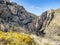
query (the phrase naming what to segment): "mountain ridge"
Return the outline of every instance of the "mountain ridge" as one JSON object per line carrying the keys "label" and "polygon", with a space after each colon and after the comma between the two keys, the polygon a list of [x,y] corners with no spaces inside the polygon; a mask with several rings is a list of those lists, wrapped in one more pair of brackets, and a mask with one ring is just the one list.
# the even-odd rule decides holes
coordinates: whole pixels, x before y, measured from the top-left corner
{"label": "mountain ridge", "polygon": [[[44,12],[40,16],[37,16],[29,12],[27,12],[23,6],[19,5],[17,3],[14,2],[11,2],[8,0],[5,1],[5,0],[0,1],[1,3],[0,3],[0,30],[6,32],[10,31],[12,29],[13,31],[15,31],[15,32],[24,32],[25,33],[31,34],[32,33],[33,34],[44,36],[48,34],[49,35],[50,34],[51,35],[51,31],[50,30],[52,30],[53,32],[52,34],[55,34],[54,32],[55,32],[56,30],[54,29],[55,31],[52,30],[53,28],[52,26],[50,27],[50,23],[52,25],[54,22],[53,21],[55,18],[56,17],[56,21],[57,21],[57,19],[59,18],[58,16],[60,15],[59,13],[60,13],[60,9],[57,9],[57,10],[52,9]],[[57,17],[56,15],[58,15]],[[51,22],[53,22],[52,24]],[[55,29],[56,27],[54,27]],[[6,2],[4,3],[4,2]],[[59,26],[57,25],[59,27]],[[49,30],[49,29],[51,29]],[[58,17],[58,18],[57,18]],[[59,22],[59,21],[58,21]],[[57,24],[57,23],[56,24]],[[58,23],[59,24],[59,23]],[[49,31],[50,31],[50,32]],[[57,33],[56,34],[57,34]],[[60,33],[59,33],[60,34]]]}

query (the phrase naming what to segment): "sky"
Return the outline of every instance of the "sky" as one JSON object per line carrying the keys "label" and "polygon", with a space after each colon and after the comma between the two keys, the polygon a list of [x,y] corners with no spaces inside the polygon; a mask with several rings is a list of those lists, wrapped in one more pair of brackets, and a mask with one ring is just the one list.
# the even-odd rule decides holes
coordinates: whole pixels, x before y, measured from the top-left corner
{"label": "sky", "polygon": [[10,0],[17,3],[18,4],[23,6],[27,11],[37,15],[39,16],[40,15],[45,11],[51,9],[56,9],[60,8],[60,0]]}

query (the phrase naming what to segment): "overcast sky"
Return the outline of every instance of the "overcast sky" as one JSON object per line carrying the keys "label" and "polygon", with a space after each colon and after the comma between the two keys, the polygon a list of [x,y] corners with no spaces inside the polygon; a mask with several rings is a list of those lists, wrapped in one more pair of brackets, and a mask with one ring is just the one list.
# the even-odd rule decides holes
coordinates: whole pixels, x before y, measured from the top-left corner
{"label": "overcast sky", "polygon": [[17,3],[20,5],[24,6],[24,8],[28,11],[33,13],[37,15],[39,15],[43,12],[50,9],[55,9],[60,8],[60,0],[10,0]]}

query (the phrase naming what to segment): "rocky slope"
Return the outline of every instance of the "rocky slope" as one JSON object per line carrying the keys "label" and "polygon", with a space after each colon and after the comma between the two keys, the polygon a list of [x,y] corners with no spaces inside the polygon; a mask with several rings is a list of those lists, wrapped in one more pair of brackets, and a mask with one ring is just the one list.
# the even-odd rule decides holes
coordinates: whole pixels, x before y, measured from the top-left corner
{"label": "rocky slope", "polygon": [[[38,21],[38,25],[40,25],[38,27],[41,27],[38,29],[38,31],[43,31],[45,33],[45,35],[47,35],[47,36],[58,35],[60,36],[60,32],[59,31],[60,31],[60,9],[54,10],[53,9],[46,11],[44,13],[42,13],[42,15],[40,16],[40,19]],[[40,21],[39,21],[40,20]],[[41,25],[41,26],[40,26]]]}
{"label": "rocky slope", "polygon": [[55,36],[60,36],[60,31],[59,33],[60,29],[59,31],[60,27],[60,9],[54,10],[52,9],[44,12],[39,16],[37,16],[29,12],[27,12],[23,6],[19,5],[18,4],[14,2],[10,2],[9,0],[0,0],[0,30],[6,32],[11,30],[12,28],[12,31],[20,32],[31,33],[29,34],[33,33],[34,34],[43,36],[48,37],[52,37],[52,35]]}
{"label": "rocky slope", "polygon": [[[32,29],[33,28],[33,25],[30,26],[30,24],[32,24],[33,20],[38,16],[35,16],[34,14],[27,12],[23,6],[21,6],[14,2],[11,2],[9,0],[0,0],[1,3],[0,3],[0,28],[2,31],[10,31],[11,26],[12,28],[14,28],[15,31],[19,30],[18,31],[21,31],[26,29],[26,30]],[[32,26],[32,27],[31,26]],[[31,27],[31,28],[30,27]]]}
{"label": "rocky slope", "polygon": [[37,32],[36,30],[37,34],[38,35],[43,36],[45,37],[38,37],[34,35],[32,35],[32,36],[36,42],[40,45],[60,45],[60,9],[57,9],[55,10],[52,9],[44,12],[43,12],[41,16],[35,20],[36,24],[35,22],[35,27],[38,27],[36,28]]}
{"label": "rocky slope", "polygon": [[[39,45],[60,45],[60,9],[56,9],[55,11],[54,9],[49,10],[42,13],[40,16],[37,16],[35,14],[33,14],[25,10],[25,8],[23,6],[19,5],[16,3],[15,2],[10,2],[10,0],[0,0],[0,31],[3,31],[4,33],[6,33],[10,31],[10,32],[13,31],[14,34],[15,32],[23,33],[23,34],[28,33],[29,36],[34,39],[33,39],[36,43],[38,43]],[[0,39],[2,37],[2,35],[0,35]],[[0,32],[0,34],[2,34],[2,32]],[[39,36],[37,36],[38,34]],[[4,34],[3,35],[4,35]],[[36,34],[36,35],[35,34]]]}

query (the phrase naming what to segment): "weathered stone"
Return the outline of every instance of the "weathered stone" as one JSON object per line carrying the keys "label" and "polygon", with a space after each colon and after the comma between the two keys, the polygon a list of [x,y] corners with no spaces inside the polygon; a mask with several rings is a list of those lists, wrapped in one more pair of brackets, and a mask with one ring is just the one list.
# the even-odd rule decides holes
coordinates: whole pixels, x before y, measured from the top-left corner
{"label": "weathered stone", "polygon": [[[2,19],[0,20],[0,24],[2,25],[1,30],[3,30],[3,31],[9,31],[10,27],[15,27],[16,28],[16,25],[17,27],[21,27],[25,29],[25,31],[22,32],[24,32],[27,31],[28,32],[29,30],[28,29],[32,30],[30,28],[28,28],[29,26],[30,25],[30,27],[34,25],[30,25],[30,23],[32,23],[35,18],[37,17],[34,14],[32,14],[26,11],[25,8],[23,6],[18,5],[16,3],[13,2],[10,2],[8,0],[2,0],[0,2],[3,1],[3,2],[7,2],[3,4],[0,4],[0,18]],[[6,27],[8,25],[9,28]],[[3,23],[1,24],[1,23]],[[20,29],[19,30],[20,31]],[[3,25],[2,24],[3,24]]]}
{"label": "weathered stone", "polygon": [[[0,24],[2,24],[2,27],[0,26],[2,30],[9,31],[9,29],[12,27],[16,28],[17,27],[23,27],[20,29],[24,28],[26,30],[22,31],[25,32],[34,33],[35,34],[44,36],[48,34],[48,35],[52,35],[50,34],[55,35],[53,34],[59,35],[60,33],[59,34],[60,29],[59,31],[60,27],[60,9],[54,10],[49,10],[42,13],[41,16],[35,16],[35,15],[31,13],[26,11],[24,7],[13,2],[9,2],[8,0],[5,1],[5,0],[2,1],[5,2],[3,1],[7,2],[3,4],[0,4]],[[2,0],[0,1],[1,3]],[[20,30],[19,28],[19,30],[18,33]],[[8,28],[6,27],[10,27]],[[6,26],[3,26],[4,25]],[[7,26],[7,25],[8,25],[9,26]],[[16,29],[15,28],[15,30],[16,30]]]}

